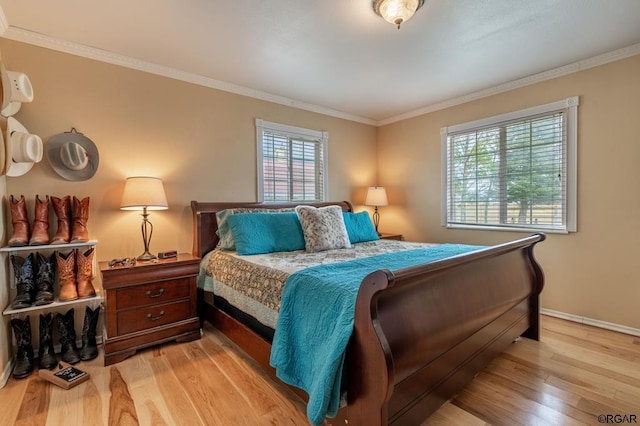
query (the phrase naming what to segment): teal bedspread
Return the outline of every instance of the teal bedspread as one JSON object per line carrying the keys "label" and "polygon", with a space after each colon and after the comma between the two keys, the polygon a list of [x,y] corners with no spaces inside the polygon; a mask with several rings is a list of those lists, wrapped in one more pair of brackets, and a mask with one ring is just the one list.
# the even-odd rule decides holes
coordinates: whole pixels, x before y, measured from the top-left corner
{"label": "teal bedspread", "polygon": [[276,369],[277,376],[285,382],[305,390],[309,396],[307,411],[308,419],[315,425],[321,424],[325,417],[334,417],[339,407],[342,372],[347,344],[353,331],[355,303],[359,286],[365,276],[374,271],[387,268],[392,271],[449,257],[483,248],[479,246],[445,244],[434,247],[386,254],[344,262],[315,266],[294,273],[286,280],[269,363]]}

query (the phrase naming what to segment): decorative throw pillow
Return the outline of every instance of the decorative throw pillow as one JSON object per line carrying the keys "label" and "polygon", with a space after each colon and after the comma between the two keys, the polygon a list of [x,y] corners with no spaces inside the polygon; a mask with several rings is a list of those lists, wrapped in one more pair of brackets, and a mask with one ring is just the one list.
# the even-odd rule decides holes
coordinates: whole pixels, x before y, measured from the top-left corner
{"label": "decorative throw pillow", "polygon": [[219,241],[217,247],[223,250],[233,251],[236,250],[235,243],[227,221],[230,216],[235,214],[258,213],[266,212],[277,213],[294,212],[295,208],[270,209],[264,208],[255,208],[239,207],[241,208],[227,209],[216,212],[216,217],[218,228],[216,232],[219,238]]}
{"label": "decorative throw pillow", "polygon": [[296,210],[303,231],[305,243],[305,250],[308,252],[315,252],[343,248],[350,248],[351,246],[345,225],[341,207],[337,206],[329,206],[320,208],[316,208],[311,206],[297,206]]}
{"label": "decorative throw pillow", "polygon": [[239,255],[248,255],[299,250],[305,249],[305,243],[300,223],[296,213],[268,213],[234,214],[227,219],[235,244],[236,250]]}
{"label": "decorative throw pillow", "polygon": [[368,212],[364,211],[359,213],[344,212],[343,216],[349,239],[352,244],[357,243],[378,240],[379,238]]}

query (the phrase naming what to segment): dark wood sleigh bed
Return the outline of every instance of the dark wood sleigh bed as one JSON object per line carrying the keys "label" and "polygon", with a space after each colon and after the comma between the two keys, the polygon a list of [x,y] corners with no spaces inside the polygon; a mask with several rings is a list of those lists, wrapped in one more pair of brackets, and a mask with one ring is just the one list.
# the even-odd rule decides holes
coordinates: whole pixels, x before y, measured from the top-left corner
{"label": "dark wood sleigh bed", "polygon": [[[543,287],[543,273],[533,254],[533,246],[546,238],[542,233],[473,252],[397,271],[382,270],[369,274],[362,282],[356,301],[354,329],[346,354],[347,388],[347,406],[340,409],[336,418],[326,420],[328,424],[347,424],[354,425],[419,424],[459,391],[492,359],[520,336],[539,340],[539,295]],[[202,318],[213,324],[266,369],[275,375],[274,370],[269,366],[270,342],[220,309],[203,301],[200,305]],[[193,254],[201,257],[215,248],[218,240],[215,213],[223,209],[243,207],[280,209],[291,204],[219,203],[191,201],[194,229]],[[353,211],[350,202],[312,204],[318,206],[338,204],[346,211]],[[204,301],[204,292],[200,290],[200,298]]]}

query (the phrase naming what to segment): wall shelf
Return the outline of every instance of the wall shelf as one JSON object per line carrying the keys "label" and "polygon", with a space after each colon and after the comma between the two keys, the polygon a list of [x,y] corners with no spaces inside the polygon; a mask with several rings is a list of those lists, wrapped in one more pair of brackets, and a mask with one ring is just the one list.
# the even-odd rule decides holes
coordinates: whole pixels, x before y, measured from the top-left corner
{"label": "wall shelf", "polygon": [[[95,254],[94,253],[92,272],[92,277],[94,280],[94,287],[96,291],[96,295],[92,297],[79,299],[68,301],[59,301],[57,296],[52,303],[43,305],[33,305],[25,308],[17,309],[11,309],[10,303],[3,311],[2,314],[17,317],[26,313],[54,310],[60,307],[79,305],[88,305],[93,309],[103,302],[102,289],[95,281],[96,275],[96,267],[97,263]],[[55,251],[63,251],[84,247],[95,247],[98,243],[97,239],[84,242],[30,246],[10,247],[8,246],[0,248],[0,253],[4,253],[14,255],[39,252],[52,253]],[[10,278],[9,287],[11,290],[15,289],[15,284],[11,264],[9,264]]]}
{"label": "wall shelf", "polygon": [[73,248],[93,246],[97,245],[98,241],[96,240],[90,240],[86,242],[71,243],[59,244],[51,245],[53,244],[45,245],[29,246],[29,245],[17,247],[11,247],[7,246],[0,248],[0,252],[7,252],[11,253],[16,252],[32,252],[48,250],[64,250],[69,248]]}
{"label": "wall shelf", "polygon": [[38,306],[34,305],[26,308],[16,309],[10,309],[10,306],[3,311],[3,315],[18,315],[27,313],[54,309],[58,307],[66,306],[73,307],[73,305],[79,305],[85,303],[90,305],[92,309],[93,309],[103,302],[103,298],[97,288],[96,291],[96,295],[92,297],[73,300],[71,301],[60,301],[56,297],[53,303]]}

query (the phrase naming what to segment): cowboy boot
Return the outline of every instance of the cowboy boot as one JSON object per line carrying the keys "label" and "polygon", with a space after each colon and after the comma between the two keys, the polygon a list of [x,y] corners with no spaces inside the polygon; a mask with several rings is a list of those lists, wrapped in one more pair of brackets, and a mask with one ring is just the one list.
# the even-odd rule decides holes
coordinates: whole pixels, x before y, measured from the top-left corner
{"label": "cowboy boot", "polygon": [[69,301],[78,299],[78,296],[75,278],[76,251],[74,250],[66,255],[56,251],[56,260],[58,273],[59,289],[60,289],[59,296],[59,301]]}
{"label": "cowboy boot", "polygon": [[28,219],[25,199],[22,194],[17,202],[12,195],[10,197],[10,206],[13,228],[13,234],[8,242],[8,246],[13,247],[25,246],[29,240],[29,223]]}
{"label": "cowboy boot", "polygon": [[29,242],[30,246],[49,244],[49,195],[45,196],[45,201],[41,201],[36,194],[34,210],[34,217],[30,241]]}
{"label": "cowboy boot", "polygon": [[35,277],[35,285],[36,289],[35,304],[37,306],[49,304],[54,301],[54,292],[53,287],[55,271],[55,253],[53,253],[47,258],[39,253],[36,253],[37,265]]}
{"label": "cowboy boot", "polygon": [[76,277],[78,297],[81,298],[94,297],[96,293],[91,281],[94,252],[95,252],[93,247],[83,253],[76,249]]}
{"label": "cowboy boot", "polygon": [[35,255],[32,253],[25,258],[13,255],[10,256],[11,262],[13,266],[15,280],[16,282],[17,294],[11,305],[11,309],[20,309],[30,307],[34,300],[35,291],[34,272]]}
{"label": "cowboy boot", "polygon": [[58,331],[61,347],[61,357],[62,361],[72,364],[77,364],[80,360],[80,356],[79,351],[76,345],[76,335],[74,325],[74,309],[72,308],[65,314],[56,313],[56,321],[58,325]]}
{"label": "cowboy boot", "polygon": [[88,306],[85,309],[85,313],[81,339],[82,341],[82,347],[80,352],[80,356],[83,361],[91,360],[97,357],[98,353],[96,338],[96,329],[99,317],[100,309],[99,305],[95,310],[91,310]]}
{"label": "cowboy boot", "polygon": [[33,356],[34,357],[31,335],[30,319],[27,315],[24,320],[16,319],[12,319],[11,323],[15,337],[17,346],[17,353],[15,359],[15,363],[12,374],[14,378],[19,379],[27,377],[33,370],[34,366]]}
{"label": "cowboy boot", "polygon": [[58,230],[57,228],[56,233],[51,241],[51,244],[64,244],[68,243],[71,236],[71,198],[67,195],[61,198],[51,196],[51,203],[58,219]]}
{"label": "cowboy boot", "polygon": [[89,212],[89,206],[90,196],[80,200],[74,196],[73,199],[73,224],[71,242],[84,242],[88,241],[88,235],[87,224]]}
{"label": "cowboy boot", "polygon": [[39,364],[40,368],[49,369],[53,369],[57,364],[57,358],[54,349],[52,334],[53,332],[53,317],[51,313],[48,313],[45,317],[40,313],[39,320],[39,351],[38,349]]}

